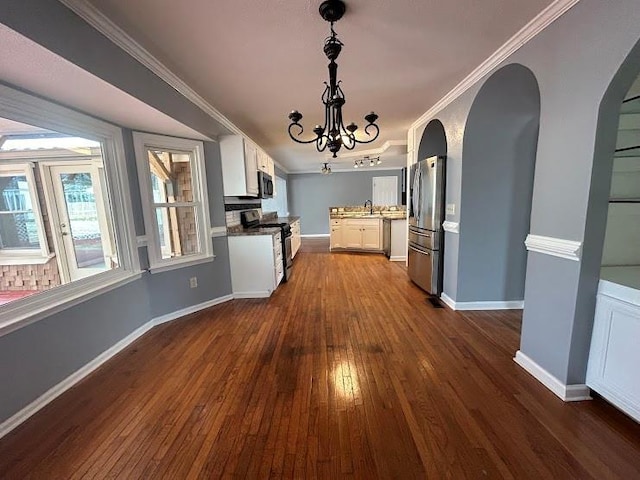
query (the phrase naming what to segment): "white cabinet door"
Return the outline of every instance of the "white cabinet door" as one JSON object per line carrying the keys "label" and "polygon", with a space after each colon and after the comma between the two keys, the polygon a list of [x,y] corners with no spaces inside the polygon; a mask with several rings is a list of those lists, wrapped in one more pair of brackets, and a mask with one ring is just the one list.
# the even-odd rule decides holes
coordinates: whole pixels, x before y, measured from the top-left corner
{"label": "white cabinet door", "polygon": [[342,227],[343,243],[345,248],[362,248],[362,226],[358,224],[354,225],[348,223]]}
{"label": "white cabinet door", "polygon": [[379,222],[381,220],[370,220],[371,224],[362,227],[362,248],[369,250],[379,250],[381,247],[380,233],[381,231]]}
{"label": "white cabinet door", "polygon": [[220,146],[223,180],[224,196],[257,196],[259,192],[258,185],[256,156],[258,151],[255,146],[239,135],[225,135],[220,137]]}
{"label": "white cabinet door", "polygon": [[337,248],[344,248],[343,237],[343,229],[341,220],[331,220],[330,231],[330,249]]}
{"label": "white cabinet door", "polygon": [[258,171],[257,164],[257,150],[255,146],[246,141],[245,142],[245,155],[246,177],[246,185],[247,193],[250,194],[258,195],[259,189],[257,171]]}
{"label": "white cabinet door", "polygon": [[[276,248],[276,241],[272,235],[248,235],[244,236],[232,236],[228,238],[229,253],[233,294],[238,298],[260,298],[269,297],[278,285],[276,281],[279,275],[277,261],[278,250],[281,253],[281,247]],[[280,266],[283,259],[279,256]]]}

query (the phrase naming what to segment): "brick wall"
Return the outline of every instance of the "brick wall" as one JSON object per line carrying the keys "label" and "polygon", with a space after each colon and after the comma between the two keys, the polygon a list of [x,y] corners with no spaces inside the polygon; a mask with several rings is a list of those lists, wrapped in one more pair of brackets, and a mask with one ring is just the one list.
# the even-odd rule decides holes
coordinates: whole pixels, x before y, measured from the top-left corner
{"label": "brick wall", "polygon": [[0,291],[19,291],[26,290],[43,291],[61,285],[61,281],[56,260],[53,258],[43,265],[6,265],[0,266]]}

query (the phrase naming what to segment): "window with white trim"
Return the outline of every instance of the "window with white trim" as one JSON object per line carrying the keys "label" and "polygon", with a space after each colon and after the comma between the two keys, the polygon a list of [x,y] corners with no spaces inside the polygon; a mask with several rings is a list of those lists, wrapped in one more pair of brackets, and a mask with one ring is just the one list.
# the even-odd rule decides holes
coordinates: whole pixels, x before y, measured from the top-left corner
{"label": "window with white trim", "polygon": [[125,155],[121,128],[0,84],[0,336],[92,296],[140,277]]}
{"label": "window with white trim", "polygon": [[39,199],[33,171],[34,163],[0,164],[0,265],[45,263],[50,257],[48,245],[39,204]]}
{"label": "window with white trim", "polygon": [[134,133],[134,140],[143,207],[150,265],[152,271],[167,269],[213,259],[212,243],[210,236],[210,227],[203,142],[142,133]]}

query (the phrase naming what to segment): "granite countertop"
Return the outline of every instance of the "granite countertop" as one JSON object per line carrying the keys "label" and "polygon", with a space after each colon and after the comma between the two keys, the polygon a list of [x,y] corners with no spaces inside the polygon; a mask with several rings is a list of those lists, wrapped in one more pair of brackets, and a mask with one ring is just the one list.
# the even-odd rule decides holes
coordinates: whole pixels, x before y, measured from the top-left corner
{"label": "granite countertop", "polygon": [[286,222],[290,224],[294,223],[295,221],[299,221],[301,217],[297,216],[288,216],[286,217],[279,217],[275,220],[278,222]]}
{"label": "granite countertop", "polygon": [[377,218],[393,220],[394,219],[398,219],[398,220],[407,218],[406,211],[374,211],[373,215],[368,214],[367,212],[357,211],[348,211],[334,212],[330,211],[330,219],[356,218],[363,219],[371,218],[375,219]]}
{"label": "granite countertop", "polygon": [[269,235],[274,236],[282,230],[278,227],[266,227],[246,229],[240,225],[235,227],[228,227],[227,232],[227,236],[246,236],[265,235]]}
{"label": "granite countertop", "polygon": [[372,207],[373,213],[369,213],[371,209],[360,206],[333,206],[329,208],[329,215],[330,219],[356,218],[363,219],[371,218],[376,219],[397,219],[399,220],[407,218],[406,206],[376,206]]}

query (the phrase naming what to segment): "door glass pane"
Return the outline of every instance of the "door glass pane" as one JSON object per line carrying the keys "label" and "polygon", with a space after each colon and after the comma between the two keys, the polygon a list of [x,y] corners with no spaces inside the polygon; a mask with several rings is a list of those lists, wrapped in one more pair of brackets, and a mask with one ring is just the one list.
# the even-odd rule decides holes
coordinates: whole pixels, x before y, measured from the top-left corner
{"label": "door glass pane", "polygon": [[90,173],[85,173],[60,174],[59,178],[62,186],[69,221],[69,225],[61,228],[71,237],[75,254],[77,268],[106,268],[97,207]]}
{"label": "door glass pane", "polygon": [[0,177],[0,248],[33,249],[40,249],[40,244],[36,222],[32,209],[31,198],[26,177],[20,175]]}
{"label": "door glass pane", "polygon": [[178,257],[200,253],[196,223],[196,211],[195,207],[156,207],[156,214],[158,233],[160,240],[162,256],[163,259]]}

